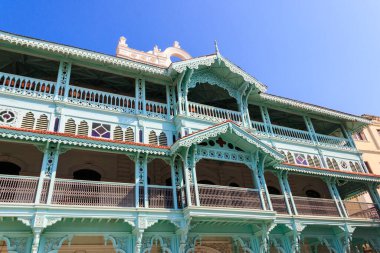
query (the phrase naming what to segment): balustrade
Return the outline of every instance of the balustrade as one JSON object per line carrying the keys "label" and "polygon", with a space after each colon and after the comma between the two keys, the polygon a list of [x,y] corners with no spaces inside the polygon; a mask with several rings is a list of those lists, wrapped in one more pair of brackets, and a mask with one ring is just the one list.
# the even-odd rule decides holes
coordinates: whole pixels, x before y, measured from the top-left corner
{"label": "balustrade", "polygon": [[307,131],[290,128],[276,125],[272,125],[273,133],[274,136],[283,139],[290,139],[303,142],[312,142],[312,139],[310,133]]}
{"label": "balustrade", "polygon": [[190,116],[201,119],[215,121],[219,122],[227,120],[231,120],[236,122],[240,122],[242,121],[241,114],[240,112],[224,109],[211,106],[188,101],[188,108],[190,115]]}
{"label": "balustrade", "polygon": [[235,187],[219,186],[198,184],[199,198],[201,206],[219,207],[236,208],[261,209],[261,204],[259,195],[258,190],[252,189]]}
{"label": "balustrade", "polygon": [[348,139],[325,135],[320,134],[316,134],[318,142],[323,145],[334,146],[338,146],[343,147],[350,148],[351,146],[348,140]]}
{"label": "balustrade", "polygon": [[254,130],[255,134],[261,135],[265,135],[265,136],[269,135],[266,130],[265,125],[265,124],[261,122],[251,121],[252,127]]}
{"label": "balustrade", "polygon": [[348,201],[344,201],[344,205],[346,209],[348,216],[354,218],[375,219],[380,219],[380,214],[378,209],[375,204],[371,203],[361,202]]}
{"label": "balustrade", "polygon": [[336,205],[336,202],[332,199],[312,198],[306,197],[302,197],[294,196],[293,198],[299,215],[321,216],[325,216],[340,217],[339,211]]}
{"label": "balustrade", "polygon": [[149,207],[152,208],[174,208],[173,197],[173,188],[170,186],[165,186],[151,185],[148,187]]}
{"label": "balustrade", "polygon": [[275,195],[271,194],[270,197],[272,204],[273,210],[280,214],[288,214],[288,213],[287,209],[284,195]]}
{"label": "balustrade", "polygon": [[67,98],[60,98],[70,103],[76,104],[98,108],[116,111],[125,112],[133,114],[135,113],[135,98],[126,96],[119,95],[111,93],[84,88],[70,85],[68,88]]}
{"label": "balustrade", "polygon": [[52,204],[64,205],[93,206],[116,207],[135,207],[135,186],[131,184],[107,182],[100,182],[76,180],[60,179],[56,179],[53,193]]}
{"label": "balustrade", "polygon": [[157,118],[161,118],[165,119],[167,117],[168,111],[167,104],[157,102],[147,101],[146,102],[146,114],[149,116]]}
{"label": "balustrade", "polygon": [[38,181],[38,177],[15,176],[7,175],[0,175],[0,202],[7,203],[34,203],[35,199]]}
{"label": "balustrade", "polygon": [[49,99],[53,99],[56,87],[56,83],[54,82],[36,79],[33,78],[16,75],[0,72],[0,91],[28,96]]}

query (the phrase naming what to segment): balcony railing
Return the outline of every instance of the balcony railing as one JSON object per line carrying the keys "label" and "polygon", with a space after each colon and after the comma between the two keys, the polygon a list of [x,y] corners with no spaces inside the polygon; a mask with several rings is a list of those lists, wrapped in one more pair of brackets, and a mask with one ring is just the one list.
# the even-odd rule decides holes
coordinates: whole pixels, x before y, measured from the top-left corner
{"label": "balcony railing", "polygon": [[288,213],[287,209],[284,195],[275,195],[271,194],[270,197],[274,211],[275,211],[280,214],[288,214]]}
{"label": "balcony railing", "polygon": [[48,81],[42,80],[21,76],[0,72],[0,92],[6,92],[34,97],[37,97],[47,99],[53,99],[56,87],[56,83]]}
{"label": "balcony railing", "polygon": [[68,88],[67,97],[68,98],[64,98],[62,91],[60,98],[70,103],[82,105],[97,108],[129,113],[134,115],[135,111],[135,98],[126,96],[119,95],[111,93],[99,91],[94,90],[70,85]]}
{"label": "balcony railing", "polygon": [[[272,134],[266,131],[265,124],[261,122],[251,121],[251,124],[253,129],[253,134],[257,135],[266,136],[272,136],[281,139],[287,140],[291,140],[297,142],[309,143],[313,143],[313,139],[310,133],[311,132],[281,126],[275,125],[271,125],[273,132]],[[348,148],[352,148],[348,139],[320,134],[316,134],[317,142],[319,145],[326,146],[339,147]]]}
{"label": "balcony railing", "polygon": [[219,122],[227,120],[231,120],[236,122],[240,122],[242,121],[241,114],[240,112],[224,109],[211,106],[188,101],[188,109],[191,117],[207,120]]}
{"label": "balcony railing", "polygon": [[135,186],[132,184],[105,182],[100,182],[64,179],[56,179],[53,193],[52,204],[64,205],[93,206],[116,207],[135,207]]}
{"label": "balcony railing", "polygon": [[323,145],[332,146],[349,147],[347,148],[351,147],[350,143],[349,143],[348,139],[336,137],[334,136],[329,136],[320,134],[316,134],[318,142]]}
{"label": "balcony railing", "polygon": [[149,203],[149,207],[152,208],[174,208],[173,197],[173,188],[170,186],[166,186],[150,185],[148,188]]}
{"label": "balcony railing", "polygon": [[38,181],[38,177],[15,176],[7,175],[0,175],[0,202],[7,203],[34,203],[35,199],[35,196],[37,188]]}
{"label": "balcony railing", "polygon": [[276,125],[272,125],[273,132],[274,136],[283,139],[289,139],[289,138],[296,141],[307,142],[312,142],[312,139],[310,133],[307,131],[300,130],[286,127]]}
{"label": "balcony railing", "polygon": [[378,209],[377,209],[375,204],[371,203],[362,202],[344,201],[344,203],[348,216],[354,218],[375,219],[380,219],[380,214]]}
{"label": "balcony railing", "polygon": [[294,201],[299,215],[321,216],[325,216],[340,217],[339,211],[334,200],[330,199],[315,198],[303,197],[294,196]]}
{"label": "balcony railing", "polygon": [[243,188],[235,187],[219,186],[198,184],[199,198],[201,206],[218,207],[237,208],[258,209],[262,209],[258,191],[254,189]]}
{"label": "balcony railing", "polygon": [[3,92],[53,100],[56,94],[58,99],[68,103],[90,107],[114,111],[125,112],[132,114],[144,113],[143,107],[145,106],[145,111],[148,116],[165,119],[169,117],[173,116],[173,111],[168,110],[168,105],[166,104],[149,101],[145,101],[145,105],[139,105],[139,110],[136,110],[136,99],[132,97],[115,94],[71,85],[67,87],[60,87],[58,91],[56,82],[47,81],[43,80],[0,72],[0,92]]}

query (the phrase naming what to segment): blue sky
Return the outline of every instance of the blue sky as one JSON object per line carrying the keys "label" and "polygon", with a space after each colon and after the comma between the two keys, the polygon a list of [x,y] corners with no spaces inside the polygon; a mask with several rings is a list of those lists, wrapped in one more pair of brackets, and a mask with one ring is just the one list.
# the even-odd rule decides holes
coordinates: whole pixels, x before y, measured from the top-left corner
{"label": "blue sky", "polygon": [[106,53],[114,55],[118,39],[121,35],[125,36],[130,47],[146,51],[152,49],[155,44],[164,49],[176,40],[194,57],[214,52],[214,40],[217,40],[222,54],[267,85],[269,93],[296,99],[350,113],[359,114],[363,113],[380,115],[380,0],[357,1],[345,0],[292,1],[288,0],[258,1],[254,0],[240,1],[213,1],[209,0],[175,1],[94,1],[75,0],[57,1],[26,1],[0,0],[0,29],[11,32]]}

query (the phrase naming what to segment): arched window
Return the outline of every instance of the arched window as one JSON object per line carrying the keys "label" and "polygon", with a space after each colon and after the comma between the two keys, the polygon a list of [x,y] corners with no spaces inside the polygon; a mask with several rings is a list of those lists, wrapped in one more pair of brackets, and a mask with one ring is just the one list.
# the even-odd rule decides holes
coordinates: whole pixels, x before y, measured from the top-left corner
{"label": "arched window", "polygon": [[216,184],[209,180],[201,180],[197,182],[200,184],[205,184],[214,185]]}
{"label": "arched window", "polygon": [[1,161],[0,164],[0,174],[15,175],[19,175],[21,168],[17,165],[13,163],[4,161]]}
{"label": "arched window", "polygon": [[351,161],[350,160],[349,164],[351,171],[355,172],[356,170],[354,163]]}
{"label": "arched window", "polygon": [[157,136],[155,132],[156,131],[151,130],[153,131],[150,131],[149,136],[149,144],[153,144],[158,145],[158,141]]}
{"label": "arched window", "polygon": [[45,132],[48,128],[48,119],[46,115],[44,114],[42,114],[37,120],[36,126],[36,130],[45,130]]}
{"label": "arched window", "polygon": [[123,132],[121,127],[120,126],[116,126],[113,133],[113,138],[114,140],[123,141]]}
{"label": "arched window", "polygon": [[132,128],[130,127],[128,127],[125,132],[125,141],[131,142],[135,142],[134,132]]}
{"label": "arched window", "polygon": [[161,132],[159,136],[159,144],[162,146],[167,146],[167,137],[165,133],[163,132]]}
{"label": "arched window", "polygon": [[75,122],[71,117],[70,120],[69,118],[65,124],[65,128],[64,132],[66,133],[73,134],[75,135],[76,133],[76,126]]}
{"label": "arched window", "polygon": [[87,136],[88,136],[88,131],[89,129],[88,124],[87,122],[83,120],[84,121],[81,121],[78,127],[78,135]]}
{"label": "arched window", "polygon": [[319,198],[321,197],[320,193],[314,190],[310,190],[312,189],[308,190],[305,192],[305,193],[307,197],[314,198]]}
{"label": "arched window", "polygon": [[280,190],[275,187],[271,186],[269,186],[267,187],[269,194],[279,195],[281,194]]}
{"label": "arched window", "polygon": [[291,152],[288,151],[287,153],[287,157],[288,163],[293,164],[295,164],[294,158]]}
{"label": "arched window", "polygon": [[23,118],[22,121],[21,128],[30,129],[32,130],[34,128],[34,124],[35,120],[34,115],[32,112],[28,112]]}
{"label": "arched window", "polygon": [[96,181],[100,181],[101,179],[101,175],[97,172],[93,170],[89,169],[82,169],[75,171],[73,174],[73,178],[77,180],[83,180]]}

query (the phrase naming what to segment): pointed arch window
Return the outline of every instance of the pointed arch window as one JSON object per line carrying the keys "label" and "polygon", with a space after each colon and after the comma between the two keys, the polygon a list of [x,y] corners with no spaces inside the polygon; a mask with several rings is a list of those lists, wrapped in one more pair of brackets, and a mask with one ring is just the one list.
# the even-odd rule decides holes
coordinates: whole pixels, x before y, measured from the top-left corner
{"label": "pointed arch window", "polygon": [[34,127],[35,120],[34,115],[32,112],[28,112],[23,118],[22,121],[21,128],[30,129],[31,131]]}
{"label": "pointed arch window", "polygon": [[65,124],[65,128],[64,132],[67,133],[75,135],[76,133],[76,125],[75,121],[71,118],[70,119],[69,118]]}
{"label": "pointed arch window", "polygon": [[87,122],[83,120],[84,121],[81,121],[78,127],[78,135],[87,136],[88,136],[89,127]]}
{"label": "pointed arch window", "polygon": [[130,127],[128,127],[125,132],[125,141],[131,142],[135,142],[135,138],[133,129]]}
{"label": "pointed arch window", "polygon": [[295,164],[295,161],[293,156],[291,152],[288,151],[287,153],[287,157],[288,163],[293,164]]}
{"label": "pointed arch window", "polygon": [[163,146],[167,146],[167,137],[165,133],[163,132],[161,132],[159,136],[159,145]]}
{"label": "pointed arch window", "polygon": [[158,141],[157,136],[155,132],[156,131],[151,130],[153,131],[150,131],[149,136],[149,144],[153,144],[158,145]]}
{"label": "pointed arch window", "polygon": [[36,130],[42,130],[46,131],[48,128],[48,117],[44,114],[42,114],[37,120],[36,126]]}
{"label": "pointed arch window", "polygon": [[328,168],[330,169],[334,169],[333,163],[332,162],[330,158],[327,158],[326,160]]}
{"label": "pointed arch window", "polygon": [[113,133],[113,138],[114,140],[123,141],[123,132],[121,127],[120,126],[116,126]]}

